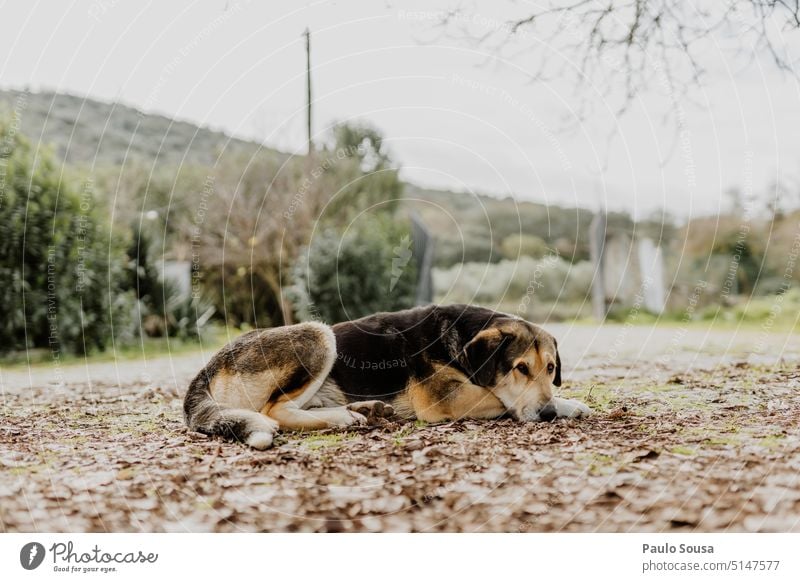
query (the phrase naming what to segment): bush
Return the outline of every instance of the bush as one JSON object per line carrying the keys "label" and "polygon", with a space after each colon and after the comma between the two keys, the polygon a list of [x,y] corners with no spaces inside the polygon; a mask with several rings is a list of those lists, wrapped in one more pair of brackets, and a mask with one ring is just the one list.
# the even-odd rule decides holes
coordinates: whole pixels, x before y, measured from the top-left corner
{"label": "bush", "polygon": [[506,237],[501,244],[501,250],[503,255],[506,259],[515,260],[523,256],[528,256],[537,259],[544,257],[550,250],[544,240],[538,236],[521,234],[516,234]]}
{"label": "bush", "polygon": [[409,226],[404,223],[393,222],[390,216],[383,214],[358,222],[356,228],[341,237],[333,230],[327,230],[315,238],[293,270],[296,283],[291,292],[299,319],[318,319],[331,323],[353,319],[377,312],[398,310],[412,307],[415,302],[417,271]]}
{"label": "bush", "polygon": [[466,263],[446,269],[433,269],[434,291],[437,300],[449,302],[475,302],[488,304],[506,302],[520,302],[527,298],[526,302],[549,301],[570,302],[583,301],[590,290],[593,272],[592,263],[585,261],[572,265],[555,255],[549,255],[539,260],[522,256],[518,261],[504,260],[496,264],[478,263]]}
{"label": "bush", "polygon": [[435,249],[434,260],[436,266],[444,268],[463,263],[473,262],[478,263],[496,263],[504,257],[493,245],[490,237],[478,227],[471,225],[466,225],[462,230],[462,237],[457,238],[437,236]]}
{"label": "bush", "polygon": [[761,297],[738,298],[735,304],[729,307],[722,307],[718,305],[709,306],[699,312],[697,318],[704,321],[712,321],[716,323],[745,324],[758,324],[761,329],[792,329],[796,329],[800,323],[796,315],[800,312],[800,288],[788,288],[784,288],[781,292]]}
{"label": "bush", "polygon": [[136,335],[135,310],[136,300],[132,293],[123,291],[125,261],[123,244],[108,232],[95,207],[91,181],[80,191],[64,181],[61,169],[46,150],[35,153],[26,140],[17,135],[13,124],[0,121],[0,266],[0,297],[5,313],[0,324],[0,350],[11,350],[35,347],[50,348],[55,355],[62,350],[82,355],[95,349],[103,350],[112,340],[112,330],[118,338],[127,339]]}

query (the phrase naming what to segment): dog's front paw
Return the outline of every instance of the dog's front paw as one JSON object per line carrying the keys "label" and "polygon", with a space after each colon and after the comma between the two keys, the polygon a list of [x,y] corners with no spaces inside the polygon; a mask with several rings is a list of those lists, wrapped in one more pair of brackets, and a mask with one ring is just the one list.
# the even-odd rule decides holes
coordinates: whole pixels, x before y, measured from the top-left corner
{"label": "dog's front paw", "polygon": [[343,406],[341,416],[335,424],[338,427],[346,427],[356,425],[366,425],[368,422],[367,417],[360,413]]}
{"label": "dog's front paw", "polygon": [[558,418],[581,418],[590,415],[592,412],[591,408],[582,402],[577,400],[558,398],[553,398]]}
{"label": "dog's front paw", "polygon": [[376,424],[381,418],[388,418],[394,415],[394,410],[392,406],[379,400],[366,401],[356,402],[347,405],[348,409],[366,417],[367,421],[371,424]]}

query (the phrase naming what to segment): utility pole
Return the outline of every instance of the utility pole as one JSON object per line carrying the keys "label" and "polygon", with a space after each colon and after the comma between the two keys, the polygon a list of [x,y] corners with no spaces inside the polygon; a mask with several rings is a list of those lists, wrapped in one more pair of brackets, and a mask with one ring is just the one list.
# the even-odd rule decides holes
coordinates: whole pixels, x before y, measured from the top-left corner
{"label": "utility pole", "polygon": [[311,156],[313,152],[312,131],[312,110],[311,69],[310,38],[310,31],[307,27],[304,33],[306,44],[306,63],[307,107],[307,127],[308,149],[308,155]]}
{"label": "utility pole", "polygon": [[598,322],[604,322],[607,314],[606,301],[605,278],[605,262],[604,258],[605,246],[605,240],[607,232],[607,221],[604,209],[598,209],[597,213],[593,218],[591,222],[589,231],[591,260],[594,267],[594,273],[591,290],[593,315]]}

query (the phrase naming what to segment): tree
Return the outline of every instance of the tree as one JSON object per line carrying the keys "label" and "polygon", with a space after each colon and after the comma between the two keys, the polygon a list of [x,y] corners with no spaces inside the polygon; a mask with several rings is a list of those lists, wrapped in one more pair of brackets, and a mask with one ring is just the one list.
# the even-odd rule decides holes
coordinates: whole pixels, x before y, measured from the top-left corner
{"label": "tree", "polygon": [[17,134],[13,123],[0,121],[0,275],[0,301],[4,307],[4,316],[0,321],[0,350],[49,348],[56,358],[63,351],[81,354],[106,347],[114,340],[131,338],[136,332],[135,320],[136,300],[133,294],[124,290],[124,271],[126,264],[124,241],[110,233],[96,208],[91,182],[87,181],[80,191],[64,179],[62,170],[48,150],[34,150],[26,140]]}
{"label": "tree", "polygon": [[315,155],[312,175],[324,173],[334,180],[335,189],[330,191],[330,196],[319,218],[327,224],[333,224],[343,229],[362,212],[384,211],[390,213],[396,210],[403,195],[403,183],[399,180],[398,170],[392,160],[379,130],[366,123],[339,123],[333,127],[331,144]]}
{"label": "tree", "polygon": [[355,227],[342,235],[330,228],[316,237],[301,259],[295,264],[293,296],[302,319],[320,319],[331,324],[361,317],[375,312],[405,309],[414,306],[417,276],[416,263],[413,256],[409,225],[384,212],[359,221]]}
{"label": "tree", "polygon": [[343,122],[335,125],[332,130],[333,146],[335,150],[345,152],[348,157],[353,157],[359,160],[363,171],[367,173],[386,168],[391,166],[391,158],[385,146],[381,132],[370,124],[362,122]]}
{"label": "tree", "polygon": [[[523,52],[533,58],[532,75],[537,80],[567,78],[576,84],[576,94],[591,95],[599,89],[604,101],[616,102],[617,112],[625,112],[641,90],[655,83],[677,104],[680,98],[700,82],[705,71],[703,53],[716,48],[712,37],[719,35],[733,38],[742,52],[766,51],[781,70],[793,71],[791,58],[785,49],[784,33],[800,30],[800,4],[795,0],[737,0],[686,2],[679,0],[551,0],[540,3],[525,3],[520,15],[501,26],[494,27],[479,40],[483,47],[504,56]],[[444,17],[443,24],[448,30],[459,26],[464,19],[455,10]],[[581,115],[585,115],[590,99],[581,102]]]}
{"label": "tree", "polygon": [[304,186],[301,165],[296,162],[282,165],[269,155],[250,156],[237,154],[223,158],[216,167],[213,178],[203,190],[195,193],[195,207],[189,211],[194,220],[184,223],[184,237],[190,249],[196,281],[212,298],[218,313],[230,324],[263,327],[284,324],[281,289],[292,262],[307,238],[325,193],[313,183]]}
{"label": "tree", "polygon": [[[184,226],[184,237],[192,247],[192,256],[197,256],[202,285],[214,297],[217,310],[230,324],[260,327],[284,324],[293,307],[286,304],[283,289],[292,284],[292,267],[302,248],[308,245],[314,233],[332,229],[339,234],[350,228],[353,222],[374,214],[392,214],[402,195],[402,185],[382,145],[382,139],[378,131],[338,125],[332,134],[339,139],[338,144],[318,151],[311,157],[281,161],[270,155],[233,155],[222,158],[216,167],[209,185],[193,195],[195,208],[188,211],[197,218]],[[367,141],[379,161],[370,163],[370,170],[364,170],[367,156],[355,147],[347,149],[348,144],[361,144]]]}

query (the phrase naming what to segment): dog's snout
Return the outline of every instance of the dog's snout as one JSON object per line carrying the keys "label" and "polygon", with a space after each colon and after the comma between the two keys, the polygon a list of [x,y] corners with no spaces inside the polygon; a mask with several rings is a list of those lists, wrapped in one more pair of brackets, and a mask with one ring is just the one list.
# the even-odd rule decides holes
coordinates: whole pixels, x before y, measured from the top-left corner
{"label": "dog's snout", "polygon": [[550,422],[556,418],[557,414],[556,408],[553,404],[549,403],[539,411],[539,417],[542,421],[546,422]]}

